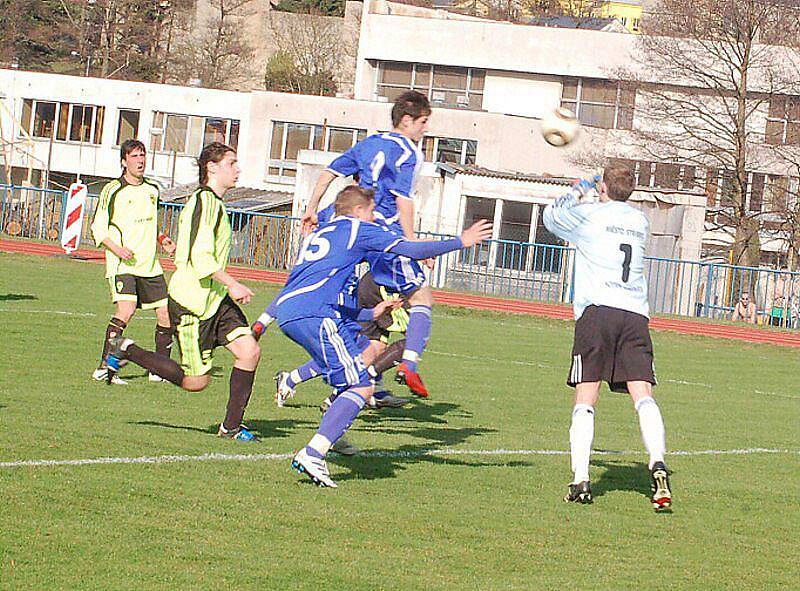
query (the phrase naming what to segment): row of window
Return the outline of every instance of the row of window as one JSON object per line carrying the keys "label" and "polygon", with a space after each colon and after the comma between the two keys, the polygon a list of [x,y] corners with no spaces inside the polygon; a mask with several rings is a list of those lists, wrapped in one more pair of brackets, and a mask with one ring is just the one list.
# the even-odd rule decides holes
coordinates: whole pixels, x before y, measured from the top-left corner
{"label": "row of window", "polygon": [[[610,162],[629,166],[634,172],[637,186],[668,189],[704,189],[708,197],[707,204],[713,215],[717,209],[735,206],[730,196],[734,194],[733,184],[734,180],[733,172],[711,168],[698,168],[693,165],[612,158]],[[745,203],[749,212],[777,212],[786,209],[789,192],[789,177],[749,171],[745,195]]]}
{"label": "row of window", "polygon": [[[274,121],[273,126],[268,174],[283,177],[294,177],[296,173],[296,159],[300,150],[305,149],[344,152],[367,135],[366,129]],[[153,116],[149,149],[153,152],[172,152],[182,155],[197,155],[204,145],[216,141],[237,147],[241,121],[232,119],[175,114],[156,111]],[[33,137],[75,141],[98,145],[101,141],[105,112],[104,106],[83,105],[24,99],[22,125]],[[467,165],[476,164],[477,140],[429,136],[424,138],[421,147],[427,160]],[[120,109],[117,125],[116,146],[126,140],[138,137],[140,114],[138,110]]]}
{"label": "row of window", "polygon": [[[101,144],[105,115],[105,106],[92,105],[24,99],[21,122],[24,130],[34,137],[87,143],[97,145]],[[238,146],[239,120],[174,114],[154,112],[150,135],[150,149],[156,151],[175,152],[179,154],[198,154],[204,145],[216,141],[226,143],[234,147]],[[119,109],[115,145],[119,145],[126,140],[138,138],[140,111],[131,109]]]}
{"label": "row of window", "polygon": [[[434,106],[481,110],[486,71],[482,69],[399,62],[378,61],[378,73],[375,94],[391,102],[404,91],[414,89],[428,96]],[[633,128],[636,93],[636,88],[629,83],[611,80],[565,77],[562,82],[562,92],[561,105],[573,111],[583,125],[600,128],[629,130]],[[800,145],[800,97],[779,96],[771,98],[764,142],[775,145]]]}
{"label": "row of window", "polygon": [[[303,149],[310,149],[334,152],[344,152],[366,136],[368,130],[362,129],[274,121],[273,126],[268,174],[280,177],[295,177],[297,166],[296,162],[299,151]],[[477,141],[463,139],[428,136],[423,139],[421,147],[427,161],[455,163],[465,165],[475,164],[477,149]]]}
{"label": "row of window", "polygon": [[388,102],[392,102],[402,93],[409,90],[415,90],[427,96],[433,106],[477,110],[482,109],[484,83],[486,71],[482,69],[399,62],[378,62],[378,73],[376,89],[376,95],[386,98]]}

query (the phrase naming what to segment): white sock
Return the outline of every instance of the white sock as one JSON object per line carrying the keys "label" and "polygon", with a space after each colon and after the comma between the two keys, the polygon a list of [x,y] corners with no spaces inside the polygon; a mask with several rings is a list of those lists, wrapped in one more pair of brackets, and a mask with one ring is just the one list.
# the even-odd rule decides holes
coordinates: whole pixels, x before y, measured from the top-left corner
{"label": "white sock", "polygon": [[578,483],[589,480],[589,464],[594,432],[594,408],[587,404],[576,404],[573,409],[570,432],[571,466],[574,473],[573,483]]}
{"label": "white sock", "polygon": [[665,440],[665,429],[660,410],[654,398],[648,396],[639,400],[634,407],[638,413],[641,432],[644,444],[650,457],[649,464],[650,469],[657,462],[663,462],[666,447]]}

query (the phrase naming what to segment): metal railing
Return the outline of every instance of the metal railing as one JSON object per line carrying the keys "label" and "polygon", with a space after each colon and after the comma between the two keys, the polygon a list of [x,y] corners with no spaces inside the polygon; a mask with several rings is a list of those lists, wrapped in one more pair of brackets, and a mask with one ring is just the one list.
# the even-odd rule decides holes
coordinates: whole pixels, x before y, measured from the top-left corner
{"label": "metal railing", "polygon": [[[721,263],[645,257],[645,273],[648,279],[651,313],[719,319],[729,319],[742,293],[749,293],[762,323],[791,328],[800,328],[800,273],[770,269],[737,266]],[[498,240],[490,241],[443,256],[437,262],[430,276],[431,284],[438,288],[567,304],[572,302],[575,250],[566,246]],[[229,210],[233,236],[231,263],[278,270],[289,270],[300,243],[299,220],[286,216],[233,210]],[[66,192],[24,187],[0,185],[0,232],[16,237],[52,241],[59,241],[66,200]],[[159,226],[174,238],[182,204],[164,203],[159,210]],[[90,225],[97,202],[97,195],[90,195],[85,209],[81,240],[91,243]],[[422,232],[418,235],[425,239],[444,239],[446,235]]]}

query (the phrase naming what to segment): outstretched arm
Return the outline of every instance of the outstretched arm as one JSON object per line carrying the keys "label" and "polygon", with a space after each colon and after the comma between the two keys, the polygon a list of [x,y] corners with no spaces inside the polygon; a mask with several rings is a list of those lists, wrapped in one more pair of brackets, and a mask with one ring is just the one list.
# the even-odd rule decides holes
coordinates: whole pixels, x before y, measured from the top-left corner
{"label": "outstretched arm", "polygon": [[492,234],[492,223],[486,220],[480,220],[463,232],[460,237],[438,241],[425,241],[413,242],[401,238],[386,250],[417,260],[435,257],[453,251],[472,246],[490,238]]}

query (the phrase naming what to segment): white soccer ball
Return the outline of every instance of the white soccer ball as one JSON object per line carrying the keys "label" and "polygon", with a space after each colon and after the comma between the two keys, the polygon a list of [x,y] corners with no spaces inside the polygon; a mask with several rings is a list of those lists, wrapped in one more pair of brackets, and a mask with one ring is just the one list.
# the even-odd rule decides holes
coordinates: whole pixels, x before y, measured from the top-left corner
{"label": "white soccer ball", "polygon": [[562,147],[568,145],[576,139],[580,132],[581,126],[573,112],[568,109],[563,107],[559,107],[542,117],[540,124],[541,132],[544,139],[547,143],[556,147]]}

